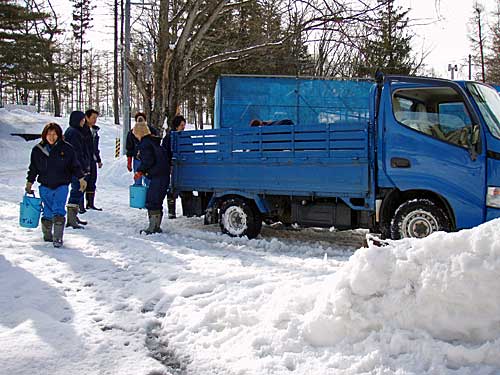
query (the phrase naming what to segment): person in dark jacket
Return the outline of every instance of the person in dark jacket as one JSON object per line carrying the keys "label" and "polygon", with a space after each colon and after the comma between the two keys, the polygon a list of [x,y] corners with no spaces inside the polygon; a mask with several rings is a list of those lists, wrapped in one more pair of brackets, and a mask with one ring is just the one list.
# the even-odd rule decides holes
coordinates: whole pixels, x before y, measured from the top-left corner
{"label": "person in dark jacket", "polygon": [[[170,160],[172,155],[171,142],[171,131],[182,131],[185,129],[186,121],[184,117],[180,115],[176,115],[172,121],[172,125],[171,129],[167,130],[166,134],[162,142],[162,146],[168,149],[170,154]],[[167,193],[168,219],[176,219],[176,198],[178,197],[178,193],[174,192],[171,187]]]}
{"label": "person in dark jacket", "polygon": [[[136,173],[140,164],[140,157],[138,153],[138,148],[139,140],[134,133],[135,126],[127,133],[126,144],[127,168],[130,173],[132,170]],[[134,117],[136,124],[139,122],[143,122],[146,123],[146,115],[142,112],[137,112]],[[149,181],[146,177],[140,179],[134,180],[134,185],[141,185],[143,184],[148,185]],[[151,135],[156,136],[158,135],[156,129],[148,125],[147,126]]]}
{"label": "person in dark jacket", "polygon": [[[64,138],[73,148],[76,154],[77,159],[86,177],[90,174],[90,160],[88,144],[85,142],[86,138],[84,127],[85,123],[85,116],[83,112],[79,111],[73,111],[70,115],[69,124],[70,126],[65,130]],[[80,182],[73,176],[71,183],[71,188],[67,206],[68,216],[66,226],[76,229],[84,228],[80,224],[84,225],[88,224],[84,221],[79,219],[77,215],[78,214],[79,206],[83,198],[84,193],[80,189]]]}
{"label": "person in dark jacket", "polygon": [[[83,126],[81,130],[82,130],[82,137],[83,146],[85,150],[87,155],[89,168],[88,172],[85,176],[87,183],[87,187],[91,178],[91,176],[93,167],[95,167],[94,156],[94,147],[93,143],[92,132],[88,123],[87,124],[87,119],[85,116],[85,121]],[[79,202],[79,213],[82,214],[86,212],[84,199],[85,193],[83,193],[81,198]]]}
{"label": "person in dark jacket", "polygon": [[100,113],[93,109],[90,109],[85,112],[85,119],[91,135],[91,151],[92,151],[90,163],[90,171],[87,189],[85,193],[86,203],[86,209],[90,209],[100,211],[103,209],[96,207],[94,203],[95,199],[97,176],[97,169],[102,167],[102,161],[100,156],[99,141],[99,135],[98,133],[100,129],[96,124],[97,119]]}
{"label": "person in dark jacket", "polygon": [[156,233],[162,233],[161,224],[163,216],[163,202],[167,193],[170,177],[170,158],[168,149],[160,145],[160,138],[150,134],[150,130],[145,122],[139,120],[134,127],[134,134],[139,139],[138,150],[141,162],[133,178],[137,180],[145,176],[150,180],[146,198],[146,208],[148,209],[149,227],[139,232],[149,234]]}
{"label": "person in dark jacket", "polygon": [[63,243],[63,236],[66,212],[65,207],[68,191],[68,186],[73,178],[78,181],[80,191],[84,191],[86,187],[84,176],[74,150],[70,144],[64,141],[61,127],[55,123],[49,123],[44,128],[42,134],[42,141],[32,149],[25,190],[29,194],[33,194],[32,186],[36,179],[39,184],[39,193],[42,200],[43,212],[41,223],[44,241],[53,242],[53,247],[61,247]]}

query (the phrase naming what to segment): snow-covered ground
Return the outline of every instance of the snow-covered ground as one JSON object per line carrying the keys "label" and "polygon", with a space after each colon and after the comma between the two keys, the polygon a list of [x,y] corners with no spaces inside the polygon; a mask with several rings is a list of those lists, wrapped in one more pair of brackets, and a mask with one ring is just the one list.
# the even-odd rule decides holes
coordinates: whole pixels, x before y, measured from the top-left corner
{"label": "snow-covered ground", "polygon": [[57,249],[42,241],[40,229],[25,229],[18,227],[18,203],[22,197],[30,150],[36,144],[8,134],[12,132],[39,132],[47,121],[55,121],[66,127],[67,121],[21,111],[0,109],[0,235],[0,374],[192,374],[196,375],[215,374],[496,374],[500,373],[500,219],[477,228],[452,234],[438,233],[426,239],[391,242],[389,246],[359,249],[364,231],[334,232],[315,230],[287,231],[266,227],[258,240],[236,239],[221,235],[216,226],[203,226],[201,218],[164,220],[162,234],[143,236],[137,232],[146,225],[146,211],[128,208],[128,188],[132,175],[126,171],[125,157],[114,159],[114,140],[121,132],[110,120],[99,119],[104,167],[100,171],[96,201],[105,211],[87,213],[82,217],[90,222],[85,230],[65,230],[65,248]]}

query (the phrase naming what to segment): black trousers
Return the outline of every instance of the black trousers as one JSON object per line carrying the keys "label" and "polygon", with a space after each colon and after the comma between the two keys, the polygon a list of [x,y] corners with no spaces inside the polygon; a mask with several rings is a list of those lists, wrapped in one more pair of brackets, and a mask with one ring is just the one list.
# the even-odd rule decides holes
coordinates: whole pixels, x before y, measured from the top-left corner
{"label": "black trousers", "polygon": [[91,162],[90,169],[90,174],[87,181],[88,181],[86,192],[94,192],[96,191],[97,173],[97,166],[96,162]]}
{"label": "black trousers", "polygon": [[162,210],[164,200],[166,196],[169,185],[170,175],[165,175],[163,176],[155,176],[149,177],[150,181],[149,186],[146,197],[146,208],[149,210]]}

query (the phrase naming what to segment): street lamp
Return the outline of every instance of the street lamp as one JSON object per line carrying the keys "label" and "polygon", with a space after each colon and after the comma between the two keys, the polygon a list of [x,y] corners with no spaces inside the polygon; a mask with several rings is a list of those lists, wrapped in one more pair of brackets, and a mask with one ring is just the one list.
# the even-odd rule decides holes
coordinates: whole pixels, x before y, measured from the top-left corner
{"label": "street lamp", "polygon": [[457,71],[458,71],[457,65],[448,64],[448,71],[452,72],[451,73],[451,80],[454,80],[454,72]]}

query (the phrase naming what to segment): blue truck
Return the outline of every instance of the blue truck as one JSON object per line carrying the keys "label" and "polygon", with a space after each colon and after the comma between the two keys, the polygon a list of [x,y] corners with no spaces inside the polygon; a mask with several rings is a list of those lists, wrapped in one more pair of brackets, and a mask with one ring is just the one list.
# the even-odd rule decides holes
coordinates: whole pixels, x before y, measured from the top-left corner
{"label": "blue truck", "polygon": [[437,231],[453,231],[472,227],[500,216],[500,95],[490,86],[476,82],[400,76],[379,76],[375,81],[253,76],[221,76],[217,83],[215,95],[215,127],[210,130],[178,132],[171,138],[174,155],[173,187],[185,197],[185,214],[204,214],[206,223],[219,223],[223,233],[251,238],[258,236],[263,223],[281,222],[285,225],[296,223],[303,227],[334,227],[338,229],[367,228],[387,238],[397,239],[411,237],[421,238]]}

